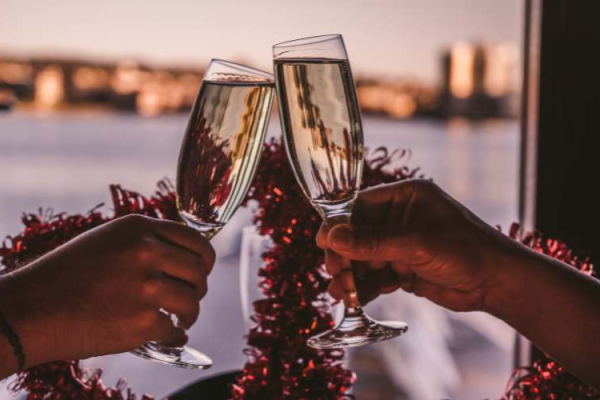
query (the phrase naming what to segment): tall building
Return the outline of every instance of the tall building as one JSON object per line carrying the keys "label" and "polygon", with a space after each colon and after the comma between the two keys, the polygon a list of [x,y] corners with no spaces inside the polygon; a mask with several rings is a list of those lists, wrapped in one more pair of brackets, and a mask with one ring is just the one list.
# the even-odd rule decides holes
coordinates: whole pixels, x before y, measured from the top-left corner
{"label": "tall building", "polygon": [[516,52],[513,47],[504,45],[489,45],[460,42],[455,44],[447,51],[443,53],[441,62],[442,66],[442,97],[440,105],[441,115],[449,117],[458,115],[476,118],[511,116],[514,112],[511,108],[516,91]]}
{"label": "tall building", "polygon": [[56,107],[61,104],[65,96],[65,87],[64,83],[65,79],[63,69],[57,65],[49,65],[38,72],[35,81],[35,88],[34,101],[37,106],[43,108],[51,108]]}

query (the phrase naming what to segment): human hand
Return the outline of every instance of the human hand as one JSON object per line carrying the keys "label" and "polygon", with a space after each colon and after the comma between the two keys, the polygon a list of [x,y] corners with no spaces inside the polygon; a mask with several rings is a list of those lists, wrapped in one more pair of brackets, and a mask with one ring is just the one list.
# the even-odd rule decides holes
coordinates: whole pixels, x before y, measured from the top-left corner
{"label": "human hand", "polygon": [[[199,302],[207,294],[207,279],[215,260],[215,253],[208,241],[194,230],[176,222],[159,220],[137,215],[130,215],[113,221],[83,234],[20,270],[0,277],[0,305],[6,318],[20,337],[26,353],[28,366],[58,359],[76,359],[131,350],[150,340],[172,345],[183,345],[187,340],[184,330],[195,322],[199,313]],[[170,318],[161,309],[178,316],[179,326],[174,326]]]}
{"label": "human hand", "polygon": [[352,225],[344,224],[330,227],[324,222],[317,237],[317,244],[326,251],[326,269],[333,277],[329,290],[333,297],[341,299],[351,286],[347,284],[343,271],[352,263],[359,297],[363,304],[372,300],[381,294],[389,293],[399,288],[430,300],[442,306],[457,311],[484,310],[486,297],[498,281],[500,260],[508,258],[515,243],[481,220],[431,182],[423,180],[411,180],[398,183],[380,186],[362,191],[359,195],[354,208]]}

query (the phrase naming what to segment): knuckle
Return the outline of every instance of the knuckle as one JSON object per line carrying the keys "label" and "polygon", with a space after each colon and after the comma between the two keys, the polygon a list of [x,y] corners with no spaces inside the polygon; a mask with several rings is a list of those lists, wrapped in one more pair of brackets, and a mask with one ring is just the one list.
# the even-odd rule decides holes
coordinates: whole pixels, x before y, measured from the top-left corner
{"label": "knuckle", "polygon": [[134,243],[131,247],[131,251],[132,251],[136,262],[140,264],[147,264],[151,262],[156,256],[154,246],[146,238],[140,237],[134,241]]}
{"label": "knuckle", "polygon": [[152,258],[151,251],[147,246],[140,246],[135,252],[135,257],[136,261],[140,264],[147,264],[150,260]]}
{"label": "knuckle", "polygon": [[147,302],[152,303],[159,297],[160,291],[160,282],[156,279],[149,279],[141,285],[141,291],[140,295],[142,299],[146,300]]}
{"label": "knuckle", "polygon": [[124,223],[133,228],[143,228],[147,223],[148,222],[148,218],[142,215],[138,214],[130,214],[125,216],[121,219]]}
{"label": "knuckle", "polygon": [[139,313],[137,320],[138,326],[142,329],[146,330],[153,327],[157,324],[159,317],[157,312],[151,308],[148,307]]}

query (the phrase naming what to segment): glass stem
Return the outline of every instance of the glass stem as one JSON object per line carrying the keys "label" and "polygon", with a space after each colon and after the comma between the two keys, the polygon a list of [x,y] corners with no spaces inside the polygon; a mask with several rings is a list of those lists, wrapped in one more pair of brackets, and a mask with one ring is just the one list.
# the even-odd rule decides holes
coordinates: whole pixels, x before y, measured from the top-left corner
{"label": "glass stem", "polygon": [[[363,312],[359,301],[355,283],[354,271],[350,260],[346,260],[343,265],[341,274],[343,293],[343,300],[345,307],[345,317],[357,317],[363,314]],[[324,219],[330,228],[340,224],[351,224],[351,213],[341,213],[334,215],[328,216]]]}
{"label": "glass stem", "polygon": [[344,311],[344,319],[357,318],[361,318],[364,316],[364,312],[360,304],[357,301],[357,306],[355,307],[350,307],[346,305]]}
{"label": "glass stem", "polygon": [[220,231],[220,227],[216,228],[212,227],[208,227],[204,229],[197,229],[201,234],[203,237],[209,241]]}

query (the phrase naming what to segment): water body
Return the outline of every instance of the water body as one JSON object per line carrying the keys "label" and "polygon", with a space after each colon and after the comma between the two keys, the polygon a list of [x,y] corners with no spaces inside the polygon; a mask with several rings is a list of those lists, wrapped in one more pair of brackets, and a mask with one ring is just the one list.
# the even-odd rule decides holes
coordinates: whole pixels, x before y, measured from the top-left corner
{"label": "water body", "polygon": [[[99,203],[109,201],[107,186],[112,183],[120,183],[125,187],[149,194],[161,177],[174,177],[179,146],[188,118],[182,115],[146,119],[133,115],[50,115],[12,114],[0,114],[0,236],[17,231],[20,226],[19,218],[22,211],[35,211],[39,206],[52,207],[58,211],[84,212]],[[407,165],[421,167],[424,174],[432,178],[451,194],[472,208],[485,220],[494,224],[505,224],[515,219],[518,181],[518,122],[505,120],[476,123],[463,121],[443,122],[427,120],[402,122],[383,118],[365,117],[365,144],[372,149],[381,146],[410,149],[412,155]],[[270,136],[280,135],[279,120],[273,117],[269,131]]]}
{"label": "water body", "polygon": [[[149,194],[154,190],[156,182],[163,177],[174,177],[180,143],[187,121],[187,116],[181,115],[147,119],[125,114],[87,115],[60,114],[42,115],[13,113],[0,115],[0,238],[21,231],[20,217],[23,211],[34,212],[41,206],[52,207],[55,211],[84,212],[101,203],[110,203],[108,184],[119,183],[126,188]],[[380,146],[411,149],[411,158],[401,161],[416,167],[491,224],[507,227],[517,217],[518,161],[518,122],[505,120],[476,123],[461,121],[444,122],[427,120],[399,121],[376,117],[365,117],[364,122],[366,145],[372,149]],[[249,210],[241,210],[214,242],[220,259],[209,281],[211,289],[203,302],[199,322],[190,332],[190,344],[210,355],[216,361],[213,369],[203,373],[185,371],[156,364],[126,354],[95,359],[89,363],[106,368],[105,376],[109,383],[123,376],[137,393],[148,392],[160,397],[185,384],[213,373],[240,368],[245,360],[242,354],[244,327],[240,304],[238,268],[239,262],[239,239],[242,227],[250,222]],[[509,355],[494,353],[494,363],[502,367],[490,370],[491,378],[477,385],[477,392],[468,387],[455,398],[477,398],[499,395],[508,376]],[[272,118],[268,135],[280,135],[279,118]],[[469,358],[471,369],[465,369],[467,376],[478,361]],[[482,353],[482,359],[491,357]]]}

